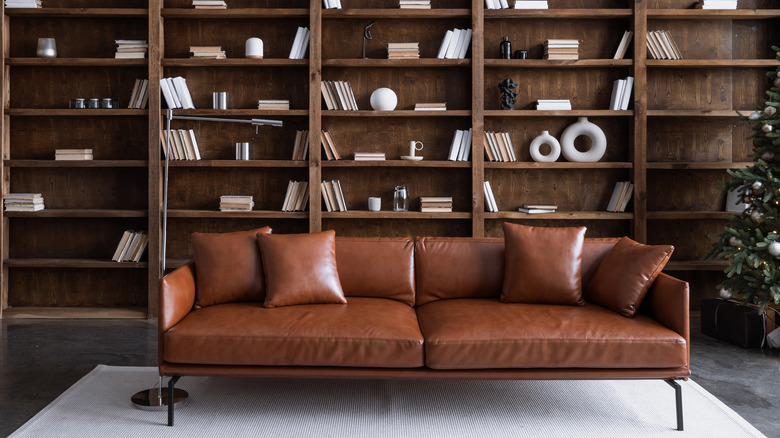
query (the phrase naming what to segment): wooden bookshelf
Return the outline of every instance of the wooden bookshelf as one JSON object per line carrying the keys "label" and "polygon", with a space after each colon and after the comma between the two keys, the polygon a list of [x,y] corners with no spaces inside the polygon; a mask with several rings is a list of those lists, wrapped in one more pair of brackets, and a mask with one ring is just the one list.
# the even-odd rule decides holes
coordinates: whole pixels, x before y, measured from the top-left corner
{"label": "wooden bookshelf", "polygon": [[[730,216],[717,184],[727,179],[726,170],[751,165],[750,129],[735,112],[751,113],[766,91],[765,72],[778,65],[769,46],[780,42],[780,8],[771,0],[740,0],[738,11],[695,11],[690,0],[556,0],[548,10],[485,10],[483,0],[436,1],[432,10],[399,10],[396,0],[365,0],[356,8],[324,10],[319,0],[232,0],[227,10],[194,10],[189,0],[48,0],[45,8],[3,10],[2,167],[3,192],[41,191],[47,208],[40,212],[3,212],[0,227],[3,265],[0,274],[0,317],[28,318],[155,317],[162,255],[162,191],[165,166],[158,137],[167,116],[159,85],[161,77],[185,77],[197,109],[173,111],[178,115],[249,119],[264,118],[283,120],[281,128],[175,120],[173,129],[194,129],[203,160],[169,162],[167,269],[182,266],[191,256],[190,232],[226,232],[271,225],[275,233],[299,233],[333,229],[341,236],[502,236],[503,221],[539,226],[588,226],[588,237],[630,236],[646,243],[672,243],[677,249],[666,270],[692,282],[693,300],[715,295],[724,263],[699,261],[709,247],[707,235],[720,231]],[[544,130],[556,137],[579,117],[586,117],[604,130],[609,148],[597,163],[538,163],[531,160],[527,145]],[[147,255],[141,263],[114,263],[110,259],[124,229],[149,230]],[[321,81],[350,80],[360,111],[324,110]],[[657,29],[671,30],[685,58],[680,60],[647,59],[645,33]],[[518,162],[490,162],[483,156],[484,131],[509,131]],[[443,34],[453,28],[474,30],[466,59],[436,59]],[[578,60],[542,60],[542,43],[549,38],[575,38],[581,41]],[[289,180],[309,181],[309,202],[305,212],[280,211]],[[630,75],[636,80],[629,110],[607,110],[614,80]],[[340,180],[349,211],[327,212],[322,202],[321,180]],[[147,59],[114,59],[114,39],[149,39]],[[636,190],[626,213],[604,211],[617,181],[633,181]],[[447,161],[454,131],[473,129],[472,153],[467,161]],[[218,198],[227,194],[253,195],[256,205],[252,212],[219,212]],[[43,28],[58,41],[59,58],[35,58],[36,34],[29,28]],[[121,109],[68,110],[68,98],[119,98]],[[399,106],[393,111],[371,111],[369,96],[379,86],[396,91]],[[497,84],[507,77],[519,82],[516,110],[500,110]],[[135,78],[150,79],[149,109],[126,108]],[[387,42],[416,42],[420,45],[420,59],[387,60]],[[453,196],[453,213],[421,213],[418,196]],[[94,148],[95,161],[71,162],[53,161],[54,148]],[[306,59],[287,59],[298,26],[312,30]],[[228,54],[224,60],[189,59],[190,45],[220,45]],[[299,130],[310,131],[309,156],[304,161],[291,161],[294,138]],[[409,212],[390,211],[395,185],[408,186],[411,198]],[[343,159],[327,161],[320,145],[319,130],[329,130]],[[537,99],[571,99],[572,111],[535,111]],[[248,37],[263,38],[265,59],[245,59],[243,46]],[[500,59],[498,42],[508,35],[514,50],[528,50],[529,59]],[[526,214],[516,211],[522,203],[555,203],[560,209],[552,214]],[[611,59],[624,30],[632,30],[635,38],[624,59]],[[258,99],[290,99],[290,111],[256,110]],[[500,212],[485,212],[482,181],[490,180]],[[424,142],[423,162],[401,160],[411,140]],[[213,91],[229,91],[229,110],[210,109]],[[235,142],[252,143],[250,161],[234,160]],[[353,161],[354,152],[386,152],[387,161]],[[366,59],[361,58],[363,26],[375,19]],[[419,102],[447,102],[447,111],[413,111]],[[381,196],[383,211],[367,212],[367,197]]]}

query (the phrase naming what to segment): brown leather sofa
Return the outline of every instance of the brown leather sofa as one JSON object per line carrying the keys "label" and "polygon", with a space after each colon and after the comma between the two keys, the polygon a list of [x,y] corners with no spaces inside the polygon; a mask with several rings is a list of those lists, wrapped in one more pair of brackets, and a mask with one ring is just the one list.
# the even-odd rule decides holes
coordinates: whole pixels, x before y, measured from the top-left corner
{"label": "brown leather sofa", "polygon": [[[159,322],[159,375],[172,377],[168,385],[170,396],[180,376],[207,376],[404,379],[664,379],[676,389],[678,429],[682,430],[681,388],[674,380],[689,377],[689,284],[662,273],[655,279],[637,315],[632,318],[590,303],[580,306],[507,303],[499,301],[504,273],[504,239],[489,238],[336,238],[336,257],[339,277],[348,304],[314,304],[267,308],[256,302],[229,303],[196,308],[196,267],[193,261],[161,279]],[[582,284],[586,284],[617,239],[585,239],[582,257]],[[169,425],[173,424],[173,402],[169,399]]]}

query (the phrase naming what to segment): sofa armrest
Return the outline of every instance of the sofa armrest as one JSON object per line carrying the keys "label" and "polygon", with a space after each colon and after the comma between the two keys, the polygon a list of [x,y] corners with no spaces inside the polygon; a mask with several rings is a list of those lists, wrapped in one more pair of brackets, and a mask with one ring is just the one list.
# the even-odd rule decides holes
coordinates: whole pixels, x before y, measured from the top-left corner
{"label": "sofa armrest", "polygon": [[161,335],[182,320],[193,308],[195,300],[195,266],[193,260],[162,278],[159,285],[159,313],[158,330]]}
{"label": "sofa armrest", "polygon": [[660,273],[651,287],[645,300],[648,305],[648,312],[650,316],[672,330],[683,336],[688,344],[690,344],[689,286],[687,282],[678,279],[663,273]]}

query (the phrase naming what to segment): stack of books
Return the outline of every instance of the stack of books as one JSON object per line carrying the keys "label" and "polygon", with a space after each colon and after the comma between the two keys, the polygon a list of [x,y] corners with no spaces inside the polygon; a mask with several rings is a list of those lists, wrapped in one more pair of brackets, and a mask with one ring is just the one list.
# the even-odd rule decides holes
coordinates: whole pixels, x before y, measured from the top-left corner
{"label": "stack of books", "polygon": [[42,6],[41,0],[5,0],[5,9],[18,8],[41,8]]}
{"label": "stack of books", "polygon": [[445,34],[437,56],[438,59],[464,59],[468,51],[471,41],[472,33],[473,33],[472,29],[457,29],[448,30]]}
{"label": "stack of books", "polygon": [[133,109],[144,109],[148,102],[149,93],[148,84],[149,83],[148,79],[136,79],[135,84],[133,88],[128,106],[128,108]]}
{"label": "stack of books", "polygon": [[516,0],[514,4],[514,9],[548,9],[548,4],[547,0]]}
{"label": "stack of books", "polygon": [[339,180],[323,180],[321,184],[322,191],[322,195],[326,209],[329,212],[337,211],[338,212],[343,212],[347,211],[347,208],[341,185]]}
{"label": "stack of books", "polygon": [[82,161],[93,160],[93,149],[55,149],[55,161]]}
{"label": "stack of books", "polygon": [[160,81],[161,90],[165,99],[168,108],[173,109],[195,109],[186,81],[183,77],[180,76],[175,78],[162,78]]}
{"label": "stack of books", "polygon": [[505,9],[509,8],[508,1],[509,0],[485,0],[485,8],[488,9]]}
{"label": "stack of books", "polygon": [[661,30],[656,31],[647,31],[647,47],[653,59],[665,59],[676,60],[683,59],[682,55],[677,46],[669,31]]}
{"label": "stack of books", "polygon": [[548,100],[538,99],[536,106],[536,110],[572,110],[571,104],[569,100],[553,100],[555,99]]}
{"label": "stack of books", "polygon": [[632,91],[634,80],[633,76],[628,76],[627,78],[614,80],[610,106],[610,110],[627,110],[630,102],[630,98]]}
{"label": "stack of books", "polygon": [[323,5],[325,9],[340,9],[342,8],[341,1],[342,0],[323,0]]}
{"label": "stack of books", "polygon": [[420,196],[420,212],[452,212],[452,197],[440,197]]}
{"label": "stack of books", "polygon": [[190,46],[190,58],[197,59],[226,59],[225,51],[223,50],[221,46]]}
{"label": "stack of books", "polygon": [[510,133],[505,131],[501,132],[485,131],[485,138],[483,139],[483,143],[486,155],[489,161],[494,162],[516,162],[518,161]]}
{"label": "stack of books", "polygon": [[431,4],[430,0],[399,0],[399,9],[431,9]]}
{"label": "stack of books", "polygon": [[3,195],[3,199],[5,208],[5,211],[21,211],[25,212],[34,211],[39,211],[44,209],[44,199],[40,193],[9,193]]}
{"label": "stack of books", "polygon": [[617,182],[609,202],[606,210],[610,212],[624,212],[632,196],[634,185],[628,181]]}
{"label": "stack of books", "polygon": [[195,9],[227,9],[227,3],[223,0],[192,0],[192,3]]}
{"label": "stack of books", "polygon": [[737,0],[701,0],[694,6],[698,9],[706,9],[715,10],[719,9],[724,10],[737,10]]}
{"label": "stack of books", "polygon": [[298,181],[290,180],[288,186],[283,203],[282,210],[283,212],[304,211],[306,207],[309,198],[308,185],[308,181]]}
{"label": "stack of books", "polygon": [[258,100],[258,110],[290,110],[290,105],[289,100]]}
{"label": "stack of books", "polygon": [[388,59],[417,59],[420,57],[419,52],[419,42],[413,42],[409,43],[387,43]]}
{"label": "stack of books", "polygon": [[456,130],[450,148],[448,158],[449,161],[468,161],[470,155],[472,144],[472,136],[473,132],[471,128],[467,130]]}
{"label": "stack of books", "polygon": [[148,48],[148,44],[147,40],[114,40],[117,47],[115,55],[115,59],[145,59]]}
{"label": "stack of books", "polygon": [[348,81],[321,81],[321,91],[327,110],[358,110],[357,103],[351,85]]}
{"label": "stack of books", "polygon": [[553,213],[557,211],[557,205],[539,204],[524,204],[517,210],[520,212],[530,214],[534,214]]}
{"label": "stack of books", "polygon": [[578,60],[578,55],[579,41],[576,39],[547,39],[544,44],[544,59],[551,60]]}
{"label": "stack of books", "polygon": [[112,261],[121,262],[139,262],[148,244],[148,234],[144,231],[140,231],[127,230],[123,234],[112,258]]}
{"label": "stack of books", "polygon": [[613,55],[613,59],[623,59],[626,53],[633,36],[633,32],[629,30],[626,30],[623,35],[619,43],[614,56]]}
{"label": "stack of books", "polygon": [[250,211],[254,208],[253,196],[249,195],[222,195],[220,198],[220,203],[219,207],[220,211]]}
{"label": "stack of books", "polygon": [[308,130],[297,130],[296,133],[295,141],[293,149],[292,160],[299,161],[306,160],[308,156],[309,140]]}
{"label": "stack of books", "polygon": [[289,56],[289,59],[304,59],[308,49],[310,36],[310,32],[308,28],[304,27],[298,27]]}
{"label": "stack of books", "polygon": [[[176,129],[170,131],[170,150],[171,154],[168,160],[200,160],[201,158],[197,142],[195,136],[194,130]],[[160,133],[161,148],[162,146],[164,156],[167,156],[166,140],[168,137],[166,130],[161,130]]]}
{"label": "stack of books", "polygon": [[442,103],[416,103],[414,110],[419,111],[442,111],[446,110],[446,102]]}
{"label": "stack of books", "polygon": [[386,160],[386,154],[383,152],[354,152],[354,161],[382,161]]}
{"label": "stack of books", "polygon": [[485,203],[488,212],[498,212],[499,210],[489,181],[484,181],[483,184]]}
{"label": "stack of books", "polygon": [[335,143],[331,135],[330,131],[322,130],[321,133],[321,143],[327,160],[340,160],[341,157],[336,148]]}

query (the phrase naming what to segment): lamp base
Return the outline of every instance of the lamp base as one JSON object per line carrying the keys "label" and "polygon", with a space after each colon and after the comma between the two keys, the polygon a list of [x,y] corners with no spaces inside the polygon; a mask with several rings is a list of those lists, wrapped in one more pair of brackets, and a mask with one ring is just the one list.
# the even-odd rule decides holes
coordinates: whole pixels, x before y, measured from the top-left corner
{"label": "lamp base", "polygon": [[[156,411],[159,410],[166,410],[168,406],[168,388],[162,388],[162,398],[159,397],[159,390],[157,387],[141,391],[135,394],[131,397],[131,401],[136,408],[144,410]],[[179,388],[174,388],[174,405],[175,407],[183,405],[188,399],[189,395],[187,391]]]}

